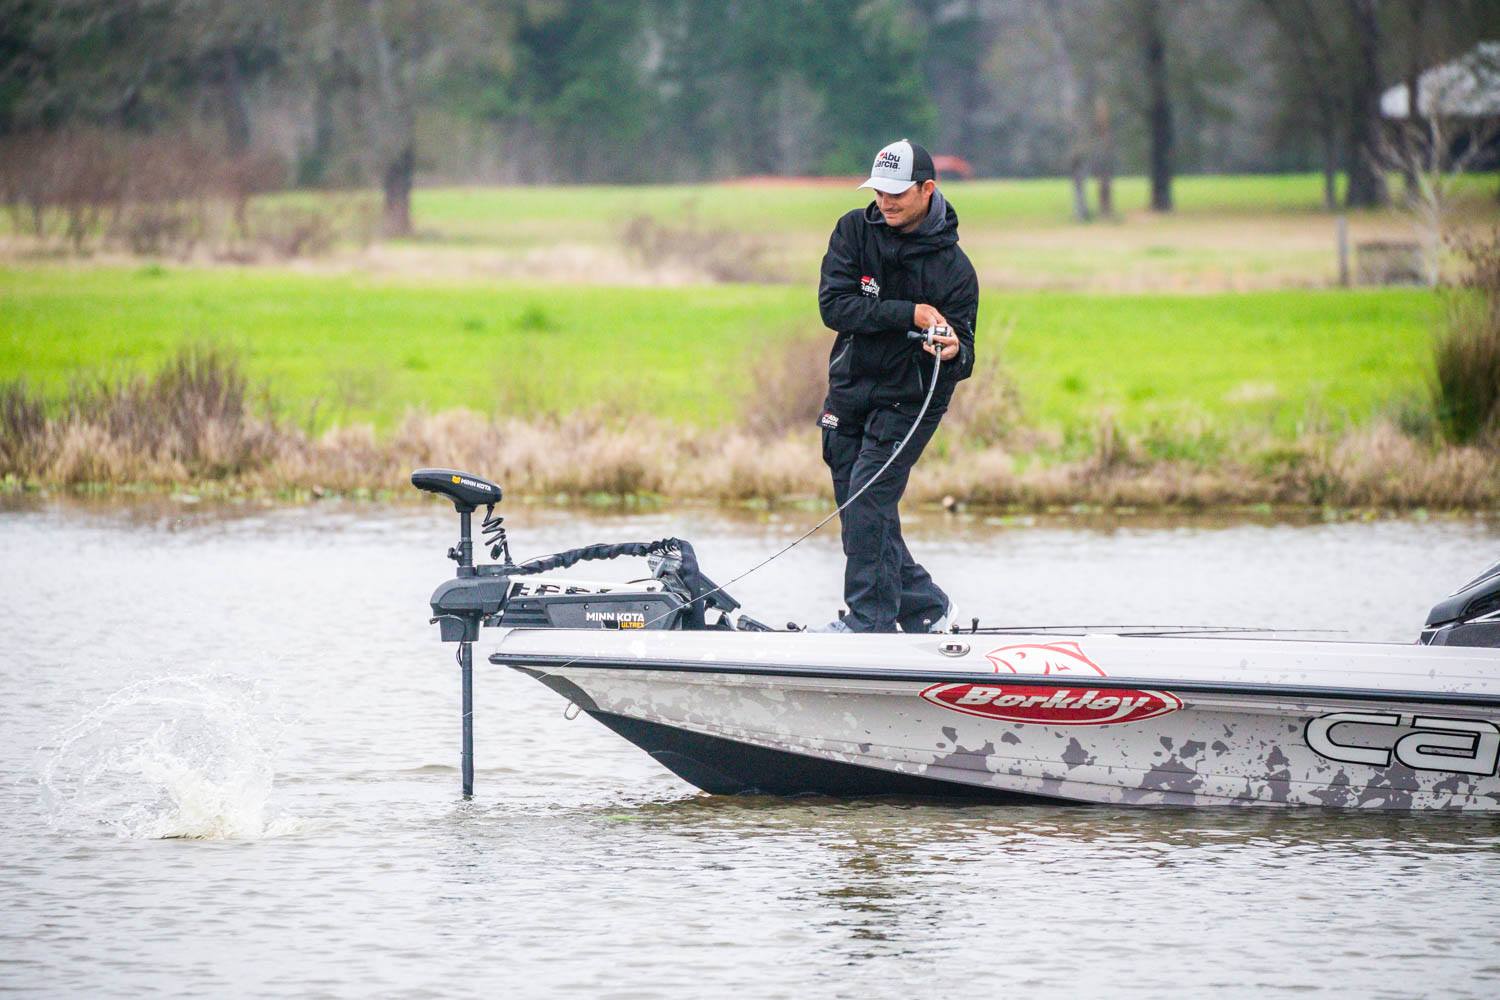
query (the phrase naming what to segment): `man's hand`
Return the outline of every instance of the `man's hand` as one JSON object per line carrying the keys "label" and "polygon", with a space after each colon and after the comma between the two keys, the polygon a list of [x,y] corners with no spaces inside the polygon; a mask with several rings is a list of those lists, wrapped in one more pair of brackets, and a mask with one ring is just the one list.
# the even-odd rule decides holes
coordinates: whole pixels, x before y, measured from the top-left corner
{"label": "man's hand", "polygon": [[[955,334],[933,334],[932,340],[941,345],[941,357],[944,362],[951,361],[960,351],[960,340]],[[929,354],[937,353],[932,344],[924,341],[923,348]]]}
{"label": "man's hand", "polygon": [[947,321],[937,309],[928,304],[923,303],[915,305],[913,321],[914,329],[925,330],[934,326],[948,326]]}
{"label": "man's hand", "polygon": [[[925,330],[936,326],[947,327],[947,321],[937,309],[928,304],[923,303],[915,305],[913,321],[916,329]],[[941,359],[946,362],[953,359],[959,352],[959,338],[951,334],[935,334],[933,339],[942,346]],[[922,348],[930,354],[938,353],[931,344],[924,342]]]}

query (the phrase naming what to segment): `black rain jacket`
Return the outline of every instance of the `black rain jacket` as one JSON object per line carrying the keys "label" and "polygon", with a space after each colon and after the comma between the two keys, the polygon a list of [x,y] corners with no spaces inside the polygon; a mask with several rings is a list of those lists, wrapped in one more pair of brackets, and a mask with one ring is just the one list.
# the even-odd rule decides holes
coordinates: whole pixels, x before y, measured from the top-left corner
{"label": "black rain jacket", "polygon": [[972,374],[979,287],[973,266],[958,245],[957,213],[936,190],[926,219],[914,232],[905,235],[889,228],[874,203],[844,215],[835,226],[821,269],[819,304],[823,323],[837,333],[829,361],[829,390],[823,409],[837,418],[836,423],[861,422],[866,412],[877,407],[915,411],[927,393],[934,358],[908,336],[917,302],[934,306],[948,321],[961,343],[959,356],[943,364],[932,404],[940,413],[946,407],[956,382]]}

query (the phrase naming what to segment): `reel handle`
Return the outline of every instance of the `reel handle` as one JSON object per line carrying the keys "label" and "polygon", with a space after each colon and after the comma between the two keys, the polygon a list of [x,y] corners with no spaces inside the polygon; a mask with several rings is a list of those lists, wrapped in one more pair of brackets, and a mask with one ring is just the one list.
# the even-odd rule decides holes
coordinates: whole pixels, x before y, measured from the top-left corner
{"label": "reel handle", "polygon": [[922,330],[911,330],[907,332],[908,339],[921,341],[929,345],[936,345],[935,336],[940,335],[946,336],[950,334],[950,328],[945,325],[936,325]]}

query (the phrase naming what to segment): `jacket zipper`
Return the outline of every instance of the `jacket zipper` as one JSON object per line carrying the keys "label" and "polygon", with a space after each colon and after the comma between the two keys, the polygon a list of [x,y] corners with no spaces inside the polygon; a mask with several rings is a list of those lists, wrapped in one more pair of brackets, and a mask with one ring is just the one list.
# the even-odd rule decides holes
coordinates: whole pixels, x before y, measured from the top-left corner
{"label": "jacket zipper", "polygon": [[829,363],[829,371],[832,372],[837,364],[848,354],[853,342],[852,338],[846,342],[844,349],[837,354]]}

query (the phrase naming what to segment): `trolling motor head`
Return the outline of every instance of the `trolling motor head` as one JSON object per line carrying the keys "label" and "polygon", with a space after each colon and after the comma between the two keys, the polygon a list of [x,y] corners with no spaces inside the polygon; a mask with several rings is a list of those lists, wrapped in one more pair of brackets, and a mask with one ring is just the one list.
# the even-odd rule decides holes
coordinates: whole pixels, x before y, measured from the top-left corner
{"label": "trolling motor head", "polygon": [[486,509],[486,518],[483,525],[485,532],[495,536],[493,540],[497,543],[495,557],[503,549],[509,564],[509,554],[502,525],[504,519],[493,517],[493,507],[502,499],[502,491],[499,485],[481,477],[457,470],[441,468],[430,468],[413,471],[411,481],[416,488],[448,497],[460,516],[461,537],[459,546],[449,550],[448,556],[459,563],[459,576],[474,576],[470,514],[482,504]]}
{"label": "trolling motor head", "polygon": [[500,486],[483,478],[457,470],[440,468],[429,468],[413,471],[411,481],[416,488],[444,496],[451,500],[459,513],[471,513],[479,506],[491,507],[502,499],[502,492]]}
{"label": "trolling motor head", "polygon": [[416,470],[411,477],[412,484],[419,489],[444,496],[451,501],[460,517],[460,540],[446,554],[458,564],[455,578],[440,585],[431,598],[432,621],[440,625],[442,641],[468,643],[477,640],[479,629],[484,620],[498,614],[505,601],[510,582],[507,572],[511,567],[507,548],[505,565],[474,566],[471,515],[480,505],[486,508],[485,531],[496,536],[497,550],[504,547],[504,531],[500,518],[493,517],[493,507],[502,497],[501,486],[479,476],[453,469],[430,468]]}

